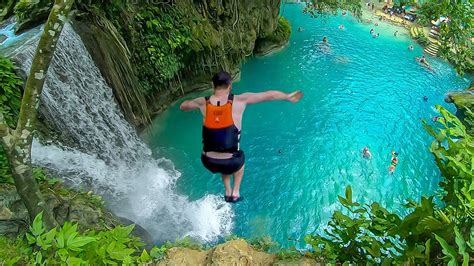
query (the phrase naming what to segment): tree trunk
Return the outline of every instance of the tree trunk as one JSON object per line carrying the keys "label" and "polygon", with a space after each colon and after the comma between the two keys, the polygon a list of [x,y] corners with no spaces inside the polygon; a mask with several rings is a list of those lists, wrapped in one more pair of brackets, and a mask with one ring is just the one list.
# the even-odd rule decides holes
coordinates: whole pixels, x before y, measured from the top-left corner
{"label": "tree trunk", "polygon": [[45,26],[33,59],[29,75],[27,80],[23,97],[18,121],[16,129],[10,129],[6,124],[3,116],[0,112],[0,134],[12,172],[16,189],[27,209],[31,220],[32,220],[41,212],[43,212],[43,220],[46,226],[50,228],[56,225],[52,210],[48,208],[47,204],[42,196],[35,178],[32,173],[31,156],[31,149],[34,129],[37,117],[37,108],[47,72],[54,54],[57,42],[74,0],[56,0]]}

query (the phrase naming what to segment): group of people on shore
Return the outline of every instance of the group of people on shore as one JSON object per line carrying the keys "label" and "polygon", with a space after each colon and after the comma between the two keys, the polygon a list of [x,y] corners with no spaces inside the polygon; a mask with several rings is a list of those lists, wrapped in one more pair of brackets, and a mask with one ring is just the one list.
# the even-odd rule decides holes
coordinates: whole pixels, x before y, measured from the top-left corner
{"label": "group of people on shore", "polygon": [[[398,164],[398,154],[396,151],[392,151],[392,156],[389,168],[388,169],[389,173],[392,174],[394,173],[396,168]],[[362,153],[363,158],[367,159],[371,159],[372,157],[372,155],[368,147],[367,146],[363,148]]]}

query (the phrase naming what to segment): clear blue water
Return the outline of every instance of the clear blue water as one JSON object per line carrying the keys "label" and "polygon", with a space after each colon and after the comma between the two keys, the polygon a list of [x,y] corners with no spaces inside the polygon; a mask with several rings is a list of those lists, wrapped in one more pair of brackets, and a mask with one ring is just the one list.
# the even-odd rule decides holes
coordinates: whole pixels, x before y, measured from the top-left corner
{"label": "clear blue water", "polygon": [[[421,121],[437,115],[433,105],[442,104],[454,111],[453,107],[444,103],[443,98],[447,91],[464,89],[469,83],[470,77],[459,78],[449,64],[434,58],[429,58],[436,72],[427,71],[413,59],[421,54],[422,48],[409,39],[406,31],[386,24],[377,26],[361,23],[352,18],[339,16],[315,19],[303,14],[300,5],[286,5],[282,11],[294,27],[289,46],[285,49],[266,57],[249,59],[242,67],[242,80],[234,84],[234,93],[275,89],[287,91],[301,90],[306,94],[300,103],[274,102],[249,107],[244,115],[241,145],[247,156],[246,169],[240,194],[247,198],[234,206],[233,233],[245,237],[270,236],[284,246],[298,245],[293,239],[301,239],[305,234],[322,230],[333,212],[341,207],[337,202],[337,194],[343,194],[347,184],[352,186],[355,199],[364,202],[379,201],[385,206],[402,214],[405,199],[435,194],[440,175],[428,150],[432,140],[424,130]],[[156,118],[145,139],[152,148],[155,156],[170,158],[181,175],[176,189],[194,200],[208,194],[223,195],[223,187],[220,177],[207,172],[200,162],[201,138],[201,116],[199,112],[183,113],[176,103]],[[393,177],[388,174],[391,150],[398,150],[400,162]],[[323,36],[329,37],[330,51],[322,52],[317,46]],[[367,145],[373,153],[372,161],[361,158],[360,150]],[[380,38],[375,39],[368,33],[372,27],[381,33]],[[409,44],[415,44],[414,52],[407,49]],[[345,24],[345,31],[337,29],[340,24]],[[392,36],[395,30],[401,31],[398,37]],[[429,99],[427,103],[422,100],[425,94]],[[304,28],[303,32],[297,32],[299,26]]]}

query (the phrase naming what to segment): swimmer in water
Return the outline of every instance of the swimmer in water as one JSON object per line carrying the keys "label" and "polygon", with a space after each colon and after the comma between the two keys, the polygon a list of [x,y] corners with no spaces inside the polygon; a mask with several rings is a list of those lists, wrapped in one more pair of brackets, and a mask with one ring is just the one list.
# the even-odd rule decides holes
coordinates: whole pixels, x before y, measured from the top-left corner
{"label": "swimmer in water", "polygon": [[298,32],[303,32],[304,30],[301,26],[298,28]]}
{"label": "swimmer in water", "polygon": [[424,55],[420,58],[416,58],[419,63],[422,64],[422,65],[430,70],[433,70],[431,66],[427,61],[425,56]]}
{"label": "swimmer in water", "polygon": [[331,53],[331,49],[330,45],[326,36],[324,36],[322,40],[319,44],[318,47],[319,51],[325,54],[327,54]]}
{"label": "swimmer in water", "polygon": [[398,35],[398,30],[394,32],[394,36],[397,37]]}
{"label": "swimmer in water", "polygon": [[392,151],[392,155],[391,164],[389,167],[389,173],[393,175],[394,172],[398,164],[398,153],[394,151]]}
{"label": "swimmer in water", "polygon": [[343,10],[342,12],[342,16],[346,16],[347,12],[348,11]]}
{"label": "swimmer in water", "polygon": [[367,159],[371,159],[372,157],[372,156],[367,146],[363,148],[362,153],[363,158]]}
{"label": "swimmer in water", "polygon": [[339,28],[340,30],[344,30],[345,28],[345,26],[344,25],[340,25]]}
{"label": "swimmer in water", "polygon": [[370,33],[372,36],[375,32],[375,30],[373,29],[372,30],[371,28]]}
{"label": "swimmer in water", "polygon": [[408,48],[409,50],[413,51],[414,50],[414,46],[413,45],[409,45]]}
{"label": "swimmer in water", "polygon": [[432,118],[433,122],[436,122],[441,119],[440,118],[439,116],[435,116]]}
{"label": "swimmer in water", "polygon": [[426,96],[423,97],[424,102],[427,102],[428,101],[428,97]]}

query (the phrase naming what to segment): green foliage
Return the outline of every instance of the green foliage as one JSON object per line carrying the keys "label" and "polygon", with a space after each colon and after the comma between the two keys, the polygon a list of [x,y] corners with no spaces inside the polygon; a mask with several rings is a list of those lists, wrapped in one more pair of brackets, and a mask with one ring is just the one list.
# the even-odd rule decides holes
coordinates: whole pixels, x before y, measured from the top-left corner
{"label": "green foliage", "polygon": [[[473,134],[468,132],[466,126],[454,115],[441,106],[436,106],[436,109],[444,116],[437,121],[440,126],[435,128],[427,123],[424,126],[429,133],[435,140],[432,144],[430,149],[434,156],[437,165],[441,172],[443,179],[440,184],[443,191],[442,201],[446,204],[449,211],[454,214],[456,219],[461,222],[466,219],[472,221],[474,218],[474,140]],[[474,124],[474,113],[466,108],[466,124]]]}
{"label": "green foliage", "polygon": [[276,253],[278,260],[291,261],[300,259],[302,256],[302,254],[298,250],[294,248],[289,248],[291,249],[283,249],[279,251]]}
{"label": "green foliage", "polygon": [[[414,265],[423,264],[427,265],[441,263],[440,259],[444,256],[449,265],[455,265],[459,262],[466,264],[473,255],[474,233],[473,216],[474,180],[474,140],[472,134],[459,119],[441,106],[436,106],[442,116],[438,121],[439,126],[435,127],[424,122],[426,130],[436,139],[431,146],[431,151],[441,172],[443,179],[440,185],[443,193],[442,199],[445,207],[439,207],[433,203],[433,197],[422,197],[420,202],[408,201],[405,207],[411,209],[408,215],[403,218],[383,208],[377,203],[363,205],[352,200],[352,191],[349,186],[346,190],[345,197],[339,196],[339,201],[346,211],[335,211],[323,235],[307,235],[305,241],[312,246],[314,257],[323,258],[330,262],[338,262],[375,263],[384,265],[409,263]],[[474,115],[472,111],[467,110],[466,124],[474,124]]]}
{"label": "green foliage", "polygon": [[8,59],[0,56],[0,112],[4,115],[6,122],[10,127],[15,128],[19,113],[21,102],[23,81],[15,74],[15,68],[12,62]]}
{"label": "green foliage", "polygon": [[462,259],[462,266],[468,266],[470,261],[470,257],[474,252],[474,226],[470,228],[470,232],[469,237],[465,239],[461,234],[457,227],[454,228],[455,242],[457,248],[452,246],[443,238],[435,234],[436,239],[442,247],[442,251],[445,256],[444,259],[449,263],[446,265],[457,265],[461,257]]}
{"label": "green foliage", "polygon": [[[15,128],[19,113],[21,102],[23,81],[15,74],[15,67],[12,62],[8,59],[0,56],[0,111],[3,115],[8,126]],[[5,151],[0,146],[0,183],[13,183],[11,173]]]}
{"label": "green foliage", "polygon": [[275,31],[269,36],[264,39],[271,41],[272,42],[279,43],[288,41],[291,34],[291,26],[288,20],[280,15],[278,22],[278,25]]}
{"label": "green foliage", "polygon": [[134,227],[133,225],[125,227],[120,226],[110,230],[97,232],[93,231],[82,233],[78,230],[78,226],[69,222],[64,223],[62,227],[46,231],[42,219],[42,212],[34,220],[30,227],[29,231],[26,235],[26,241],[20,239],[15,242],[0,238],[5,244],[11,247],[11,252],[7,251],[1,251],[0,256],[3,260],[15,262],[20,260],[27,261],[31,264],[40,265],[81,265],[79,264],[92,265],[143,264],[159,258],[164,254],[165,249],[153,248],[149,253],[141,248],[144,244],[139,241],[139,239],[130,235]]}
{"label": "green foliage", "polygon": [[436,20],[442,16],[449,18],[449,22],[440,24],[440,55],[453,63],[458,73],[462,75],[466,71],[470,72],[474,71],[472,42],[471,39],[474,28],[474,9],[472,1],[438,0],[430,0],[423,4],[419,12],[421,23],[429,25],[431,20]]}
{"label": "green foliage", "polygon": [[192,249],[197,250],[201,250],[205,248],[198,242],[190,237],[189,238],[188,236],[181,239],[179,239],[174,242],[167,241],[162,247],[162,248],[167,249],[174,247],[179,247]]}
{"label": "green foliage", "polygon": [[174,78],[180,70],[184,68],[183,60],[189,51],[189,45],[191,41],[191,31],[189,25],[185,23],[184,16],[176,8],[169,8],[165,11],[161,7],[154,6],[148,7],[140,12],[136,17],[136,22],[138,26],[139,41],[145,49],[137,50],[135,57],[136,61],[143,63],[143,66],[139,66],[139,70],[138,75],[141,80],[145,80],[149,83],[145,87],[146,92],[150,92],[154,86],[153,84],[165,84]]}
{"label": "green foliage", "polygon": [[11,239],[4,236],[0,236],[0,263],[3,262],[2,266],[3,265],[25,265],[28,260],[28,256],[32,251],[30,246],[20,238],[15,239]]}
{"label": "green foliage", "polygon": [[259,251],[268,252],[271,248],[276,247],[277,247],[278,244],[272,240],[270,236],[264,236],[262,237],[256,238],[249,241],[249,243],[254,249]]}
{"label": "green foliage", "polygon": [[425,47],[429,45],[430,43],[429,39],[426,36],[423,31],[420,31],[418,35],[415,37],[414,38],[419,44]]}
{"label": "green foliage", "polygon": [[48,17],[43,14],[49,14],[49,10],[50,10],[54,3],[54,1],[52,0],[21,0],[15,5],[14,10],[14,14],[18,17],[19,21],[23,21],[27,19],[33,15],[39,15],[41,14],[46,17]]}
{"label": "green foliage", "polygon": [[306,7],[305,11],[316,17],[323,15],[330,14],[336,14],[338,10],[342,9],[343,10],[347,10],[359,18],[362,14],[362,8],[361,1],[355,0],[310,0]]}

